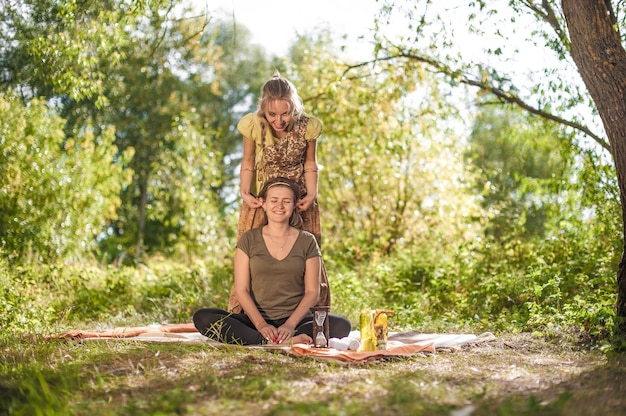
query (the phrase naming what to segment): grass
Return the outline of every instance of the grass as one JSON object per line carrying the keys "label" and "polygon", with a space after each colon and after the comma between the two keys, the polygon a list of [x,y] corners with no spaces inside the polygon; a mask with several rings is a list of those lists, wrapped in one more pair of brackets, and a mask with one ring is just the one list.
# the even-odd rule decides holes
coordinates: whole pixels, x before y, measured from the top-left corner
{"label": "grass", "polygon": [[343,365],[310,359],[296,358],[282,353],[247,349],[215,349],[207,345],[154,344],[123,341],[45,341],[41,339],[3,339],[1,364],[0,413],[15,415],[248,415],[252,414],[273,415],[525,415],[621,415],[626,411],[626,363],[623,354],[609,354],[561,340],[547,340],[528,334],[506,335],[501,333],[495,341],[469,346],[459,350],[440,350],[437,354],[359,364]]}
{"label": "grass", "polygon": [[[556,303],[549,297],[528,300],[526,289],[519,294],[480,283],[474,272],[434,279],[427,285],[415,285],[413,256],[405,260],[390,261],[359,270],[337,271],[332,275],[333,311],[347,316],[356,327],[362,307],[393,309],[396,315],[389,322],[391,332],[417,329],[424,332],[496,332],[497,340],[457,350],[439,350],[437,354],[346,365],[293,357],[282,353],[241,348],[215,349],[207,345],[181,345],[109,341],[46,341],[44,335],[68,329],[100,329],[161,323],[189,322],[193,311],[200,306],[225,307],[232,281],[232,264],[219,262],[186,266],[159,260],[140,268],[87,267],[83,265],[36,266],[0,271],[0,415],[312,415],[436,415],[457,416],[480,415],[626,415],[626,375],[624,355],[613,351],[607,335],[612,327],[613,287],[571,294],[562,290],[562,280],[552,279],[549,287],[561,294]],[[550,270],[530,275],[513,274],[507,278],[533,288],[551,275]]]}

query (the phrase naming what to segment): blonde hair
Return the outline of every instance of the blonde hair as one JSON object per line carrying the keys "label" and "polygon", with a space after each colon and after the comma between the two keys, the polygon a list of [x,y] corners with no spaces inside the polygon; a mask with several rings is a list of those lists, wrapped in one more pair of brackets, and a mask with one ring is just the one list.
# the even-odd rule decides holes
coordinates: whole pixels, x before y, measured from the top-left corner
{"label": "blonde hair", "polygon": [[297,119],[303,114],[303,105],[302,100],[298,94],[296,87],[288,80],[277,72],[267,81],[266,81],[261,90],[261,95],[259,99],[257,114],[261,117],[265,117],[269,103],[278,100],[285,100],[289,105],[293,118]]}

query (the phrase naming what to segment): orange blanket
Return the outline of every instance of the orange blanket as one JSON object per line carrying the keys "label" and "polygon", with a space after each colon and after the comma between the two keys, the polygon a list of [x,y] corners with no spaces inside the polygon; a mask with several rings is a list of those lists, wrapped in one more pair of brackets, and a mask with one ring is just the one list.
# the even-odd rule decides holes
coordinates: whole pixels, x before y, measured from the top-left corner
{"label": "orange blanket", "polygon": [[418,353],[435,353],[435,348],[433,342],[425,345],[413,344],[406,344],[394,341],[388,341],[387,350],[365,351],[350,351],[352,350],[341,351],[330,348],[317,348],[304,344],[294,344],[289,351],[293,355],[301,357],[308,356],[316,358],[329,359],[333,359],[345,362],[364,362],[370,360],[380,359],[386,357],[406,357],[414,355]]}

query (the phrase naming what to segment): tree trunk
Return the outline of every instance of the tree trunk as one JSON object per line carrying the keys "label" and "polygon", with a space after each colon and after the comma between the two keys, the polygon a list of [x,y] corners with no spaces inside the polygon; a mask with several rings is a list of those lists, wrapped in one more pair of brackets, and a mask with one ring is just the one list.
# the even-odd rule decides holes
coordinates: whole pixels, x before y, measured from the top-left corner
{"label": "tree trunk", "polygon": [[[580,74],[596,105],[610,143],[617,174],[622,212],[624,242],[626,242],[626,51],[622,45],[619,34],[616,30],[613,11],[609,0],[562,0],[562,7],[569,33],[571,44],[571,54],[578,68]],[[617,320],[616,325],[616,334],[621,338],[626,338],[626,250],[623,250],[617,274],[617,287],[618,295],[616,309]]]}
{"label": "tree trunk", "polygon": [[144,174],[139,179],[139,184],[140,194],[138,204],[138,212],[139,210],[138,218],[137,239],[137,243],[135,260],[138,265],[143,259],[143,255],[145,235],[145,227],[147,207],[148,186],[149,180],[148,178],[149,174]]}

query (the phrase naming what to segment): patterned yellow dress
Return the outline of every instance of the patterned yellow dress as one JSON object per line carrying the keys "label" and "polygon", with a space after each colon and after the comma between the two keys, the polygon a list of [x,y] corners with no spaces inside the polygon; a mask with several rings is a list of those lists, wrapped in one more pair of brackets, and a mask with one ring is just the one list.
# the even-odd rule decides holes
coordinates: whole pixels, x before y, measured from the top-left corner
{"label": "patterned yellow dress", "polygon": [[[304,164],[308,143],[318,138],[323,130],[321,121],[313,117],[302,115],[298,119],[293,121],[293,125],[285,137],[281,138],[274,137],[269,128],[264,128],[261,120],[256,113],[249,113],[242,118],[237,126],[238,131],[246,138],[255,141],[255,178],[253,182],[251,192],[256,196],[266,181],[275,177],[286,177],[296,182],[300,187],[302,196],[306,195],[306,187],[304,175]],[[263,225],[265,221],[264,213],[262,208],[254,209],[242,202],[238,226],[238,238],[246,231]],[[313,204],[305,211],[301,213],[303,221],[302,229],[313,234],[321,249],[321,228],[319,207],[316,199]],[[320,295],[319,305],[330,306],[330,290],[326,270],[322,260]],[[232,289],[228,304],[228,311],[236,313],[242,311]]]}

